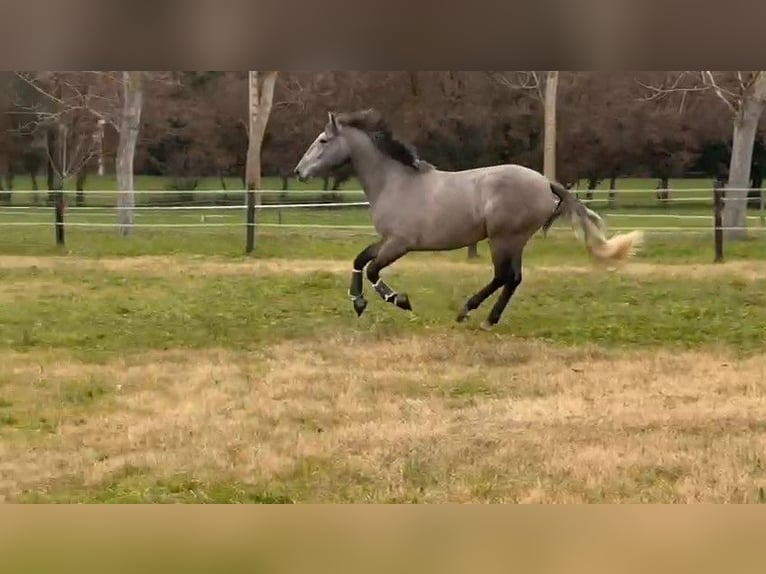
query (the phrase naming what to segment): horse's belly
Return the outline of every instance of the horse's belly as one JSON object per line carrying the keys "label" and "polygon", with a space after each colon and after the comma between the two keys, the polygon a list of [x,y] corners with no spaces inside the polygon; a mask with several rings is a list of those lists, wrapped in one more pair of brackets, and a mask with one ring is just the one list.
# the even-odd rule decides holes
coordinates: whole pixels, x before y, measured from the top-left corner
{"label": "horse's belly", "polygon": [[441,220],[435,224],[424,226],[419,237],[417,249],[426,250],[446,250],[457,249],[480,241],[486,238],[485,226],[464,215],[463,217],[457,216]]}
{"label": "horse's belly", "polygon": [[378,232],[384,237],[394,237],[407,243],[409,250],[446,250],[457,249],[477,242],[486,238],[486,227],[483,216],[475,202],[467,202],[464,189],[452,192],[434,194],[420,201],[409,201],[405,207],[400,203],[377,203],[372,215],[373,224]]}

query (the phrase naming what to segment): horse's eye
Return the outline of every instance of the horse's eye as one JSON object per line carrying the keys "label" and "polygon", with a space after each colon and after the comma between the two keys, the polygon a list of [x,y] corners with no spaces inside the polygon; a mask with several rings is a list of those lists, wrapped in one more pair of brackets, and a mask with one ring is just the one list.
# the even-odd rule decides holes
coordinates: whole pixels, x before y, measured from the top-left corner
{"label": "horse's eye", "polygon": [[325,144],[329,141],[328,140],[327,138],[321,138],[320,140],[319,138],[319,143],[324,145]]}

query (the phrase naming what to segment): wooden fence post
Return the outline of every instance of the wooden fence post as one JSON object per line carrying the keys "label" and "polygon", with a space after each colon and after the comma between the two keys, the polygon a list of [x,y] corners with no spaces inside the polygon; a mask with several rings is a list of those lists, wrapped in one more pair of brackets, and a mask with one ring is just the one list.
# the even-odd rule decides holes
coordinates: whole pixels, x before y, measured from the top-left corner
{"label": "wooden fence post", "polygon": [[716,180],[714,190],[714,225],[715,255],[714,263],[718,263],[723,262],[723,231],[722,227],[723,197],[724,193],[722,188],[726,184],[721,180]]}
{"label": "wooden fence post", "polygon": [[54,201],[55,207],[55,221],[54,228],[55,226],[56,244],[59,246],[65,246],[64,213],[64,192],[60,190],[55,193]]}
{"label": "wooden fence post", "polygon": [[247,190],[247,207],[246,244],[246,253],[250,254],[254,251],[255,237],[255,190]]}

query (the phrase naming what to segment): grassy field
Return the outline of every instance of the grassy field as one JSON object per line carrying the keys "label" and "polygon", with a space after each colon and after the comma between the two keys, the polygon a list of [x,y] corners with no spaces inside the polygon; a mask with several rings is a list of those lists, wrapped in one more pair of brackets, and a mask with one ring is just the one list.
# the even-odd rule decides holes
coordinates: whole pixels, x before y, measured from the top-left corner
{"label": "grassy field", "polygon": [[[727,263],[713,266],[711,233],[653,233],[633,263],[615,272],[592,268],[581,245],[565,227],[531,242],[525,261],[525,279],[495,332],[477,328],[493,303],[490,299],[466,325],[453,323],[460,304],[489,279],[488,253],[482,243],[479,261],[465,261],[465,252],[409,255],[383,273],[392,286],[411,295],[413,315],[386,305],[366,285],[370,306],[358,320],[346,295],[351,259],[373,237],[365,230],[262,228],[254,257],[245,257],[241,214],[139,212],[138,223],[220,221],[234,226],[213,228],[138,228],[130,238],[118,237],[112,228],[68,228],[66,249],[55,249],[52,227],[0,227],[0,501],[37,502],[763,502],[766,483],[763,455],[766,444],[766,234],[754,232],[752,239],[727,245]],[[365,224],[366,210],[284,212],[298,222]],[[114,221],[114,214],[70,214],[68,221]],[[648,225],[642,218],[609,219],[610,227]],[[0,223],[38,216],[0,211]]]}
{"label": "grassy field", "polygon": [[600,271],[588,277],[586,268],[533,265],[499,328],[491,334],[477,329],[478,316],[465,326],[451,321],[460,303],[487,278],[485,265],[439,259],[404,262],[389,274],[391,284],[410,293],[416,313],[411,316],[374,299],[363,319],[356,320],[345,296],[348,262],[337,260],[191,258],[178,256],[125,258],[35,257],[4,256],[0,260],[0,495],[11,501],[155,502],[404,501],[757,501],[766,478],[760,459],[766,440],[766,359],[762,353],[766,332],[766,264],[753,262],[713,266],[635,264],[618,274]]}

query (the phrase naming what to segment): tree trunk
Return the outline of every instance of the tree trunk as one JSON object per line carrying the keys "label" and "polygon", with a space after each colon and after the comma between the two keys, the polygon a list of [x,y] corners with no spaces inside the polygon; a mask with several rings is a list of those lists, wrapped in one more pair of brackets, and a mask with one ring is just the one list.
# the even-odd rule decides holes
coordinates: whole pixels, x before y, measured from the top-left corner
{"label": "tree trunk", "polygon": [[552,181],[555,181],[556,173],[556,106],[558,77],[559,71],[551,71],[547,73],[546,80],[544,111],[544,175]]}
{"label": "tree trunk", "polygon": [[76,196],[75,203],[77,207],[81,207],[85,205],[84,187],[87,177],[87,170],[84,165],[77,174],[76,177]]}
{"label": "tree trunk", "polygon": [[260,195],[254,191],[261,188],[261,150],[266,128],[271,111],[277,74],[276,70],[263,72],[251,71],[249,75],[250,86],[249,119],[249,138],[247,154],[246,177],[246,184],[249,196],[248,201],[251,206],[252,214],[248,217],[252,220],[248,234],[247,251],[251,252],[255,247],[255,224],[254,209],[260,202]]}
{"label": "tree trunk", "polygon": [[669,198],[669,176],[660,176],[659,186],[656,194],[658,201],[659,199],[660,204],[666,205],[666,203]]}
{"label": "tree trunk", "polygon": [[586,194],[586,200],[592,200],[594,196],[594,191],[597,187],[600,182],[600,179],[593,177],[588,177],[588,186]]}
{"label": "tree trunk", "polygon": [[616,186],[617,176],[613,174],[610,179],[609,191],[608,196],[608,202],[610,207],[614,207],[616,198]]}
{"label": "tree trunk", "polygon": [[124,71],[122,75],[123,85],[123,103],[120,121],[119,140],[116,161],[116,171],[118,192],[119,224],[119,234],[128,236],[134,223],[134,213],[133,209],[135,205],[133,169],[135,150],[139,131],[143,99],[143,71]]}
{"label": "tree trunk", "polygon": [[726,200],[723,213],[723,223],[724,229],[734,227],[739,229],[725,229],[724,234],[725,239],[741,239],[746,237],[746,208],[747,192],[745,188],[749,187],[753,146],[760,117],[765,103],[749,98],[744,100],[740,111],[735,119],[734,125],[733,142],[727,187],[726,194]]}
{"label": "tree trunk", "polygon": [[66,128],[65,124],[60,123],[50,125],[46,131],[46,138],[48,165],[48,202],[55,207],[54,218],[54,227],[56,244],[61,246],[65,243],[63,222],[64,202],[63,194],[64,182],[63,174],[65,162]]}
{"label": "tree trunk", "polygon": [[[56,189],[56,177],[54,161],[55,138],[55,134],[52,128],[47,131],[48,143],[47,171],[46,175],[47,181],[47,189],[50,191]],[[48,205],[52,205],[53,201],[53,197],[50,192],[47,194],[46,203]]]}
{"label": "tree trunk", "polygon": [[752,209],[761,209],[763,176],[760,165],[755,165],[753,171],[751,185],[751,191],[749,192],[748,207]]}
{"label": "tree trunk", "polygon": [[[25,170],[29,172],[33,191],[38,192],[39,186],[38,188],[37,176],[40,163],[42,163],[42,158],[36,158],[32,154],[36,154],[40,150],[36,149],[28,154],[26,157],[32,159],[25,159]],[[37,192],[31,195],[32,197],[32,201],[34,205],[37,205],[39,200]]]}
{"label": "tree trunk", "polygon": [[766,100],[766,72],[760,71],[752,86],[752,90],[744,96],[734,121],[734,125],[732,149],[727,187],[725,194],[726,199],[722,219],[724,228],[734,227],[739,229],[725,229],[724,234],[725,239],[746,239],[747,188],[749,187],[754,144],[759,122]]}
{"label": "tree trunk", "polygon": [[5,176],[5,188],[6,192],[4,195],[5,202],[10,205],[12,202],[12,193],[14,186],[15,172],[13,159],[8,159],[8,165],[7,170]]}

